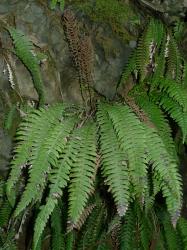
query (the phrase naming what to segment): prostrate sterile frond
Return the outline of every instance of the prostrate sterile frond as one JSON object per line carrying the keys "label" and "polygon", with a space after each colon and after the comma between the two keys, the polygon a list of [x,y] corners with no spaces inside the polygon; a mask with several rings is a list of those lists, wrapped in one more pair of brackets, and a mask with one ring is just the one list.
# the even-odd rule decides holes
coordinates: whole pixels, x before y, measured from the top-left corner
{"label": "prostrate sterile frond", "polygon": [[23,33],[24,32],[19,31],[16,29],[12,27],[11,26],[8,30],[13,40],[15,48],[15,53],[19,59],[20,59],[30,72],[32,76],[33,80],[34,86],[39,96],[39,100],[41,104],[44,104],[44,87],[41,76],[39,65],[37,58],[34,54],[34,47],[32,43]]}

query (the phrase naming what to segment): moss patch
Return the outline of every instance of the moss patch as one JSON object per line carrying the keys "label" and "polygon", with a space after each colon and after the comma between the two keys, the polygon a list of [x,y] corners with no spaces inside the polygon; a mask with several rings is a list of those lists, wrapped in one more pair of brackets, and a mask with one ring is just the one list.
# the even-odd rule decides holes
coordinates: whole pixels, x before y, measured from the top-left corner
{"label": "moss patch", "polygon": [[88,1],[84,1],[76,0],[72,2],[71,3],[76,6],[77,9],[79,9],[89,16],[91,20],[95,22],[99,22],[107,24],[109,24],[114,32],[122,38],[123,40],[128,41],[132,40],[134,37],[134,32],[139,29],[138,28],[140,24],[140,16],[137,15],[133,9],[132,6],[124,1],[120,0],[104,0]]}

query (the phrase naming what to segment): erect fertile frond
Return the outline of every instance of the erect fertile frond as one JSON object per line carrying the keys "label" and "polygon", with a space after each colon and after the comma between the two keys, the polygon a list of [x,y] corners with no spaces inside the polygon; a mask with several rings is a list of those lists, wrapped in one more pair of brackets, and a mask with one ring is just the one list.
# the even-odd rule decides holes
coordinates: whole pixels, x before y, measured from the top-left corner
{"label": "erect fertile frond", "polygon": [[25,36],[21,31],[19,31],[12,27],[11,26],[8,30],[13,40],[15,48],[15,53],[24,64],[30,72],[32,76],[34,84],[34,86],[39,96],[39,100],[42,105],[44,102],[44,88],[40,72],[38,61],[33,51],[33,45]]}
{"label": "erect fertile frond", "polygon": [[96,165],[96,155],[97,157],[96,150],[96,128],[94,123],[90,122],[83,127],[77,128],[71,137],[74,143],[73,146],[74,152],[73,161],[71,165],[70,181],[69,190],[69,206],[68,215],[69,219],[68,224],[74,226],[79,219],[84,209],[90,193],[94,189],[93,185],[95,177]]}
{"label": "erect fertile frond", "polygon": [[128,160],[127,156],[120,147],[120,143],[115,132],[112,121],[109,117],[107,110],[106,111],[103,104],[102,106],[98,106],[97,119],[100,129],[100,142],[102,165],[102,173],[105,179],[106,184],[109,186],[109,189],[113,195],[117,209],[120,216],[124,215],[128,207],[130,197],[130,193],[129,188],[130,184],[129,175],[127,167],[127,160]]}

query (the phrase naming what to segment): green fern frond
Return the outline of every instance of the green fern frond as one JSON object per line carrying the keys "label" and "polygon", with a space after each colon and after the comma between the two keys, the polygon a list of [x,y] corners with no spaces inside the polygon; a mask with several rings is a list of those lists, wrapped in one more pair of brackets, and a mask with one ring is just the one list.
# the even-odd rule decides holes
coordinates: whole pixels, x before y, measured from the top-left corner
{"label": "green fern frond", "polygon": [[56,206],[51,216],[51,220],[52,238],[52,250],[60,250],[65,249],[65,244],[64,237],[62,233],[62,221],[61,210],[59,206],[60,205]]}
{"label": "green fern frond", "polygon": [[172,34],[168,34],[169,36],[168,54],[167,63],[167,68],[166,77],[170,78],[179,82],[181,82],[182,68],[182,60],[178,47],[177,43]]}
{"label": "green fern frond", "polygon": [[[66,138],[74,127],[75,121],[73,118],[68,119],[63,121],[63,109],[61,105],[55,105],[57,106],[50,107],[49,110],[43,109],[36,111],[32,114],[28,116],[25,123],[22,123],[23,130],[20,131],[20,135],[22,142],[23,148],[25,151],[25,143],[27,147],[26,150],[27,150],[26,155],[29,159],[28,163],[26,161],[26,157],[23,164],[29,164],[29,181],[27,185],[20,201],[15,212],[15,217],[30,204],[32,200],[35,202],[42,197],[41,196],[44,189],[52,166],[56,164],[59,155],[65,146],[66,142]],[[18,156],[13,163],[14,168],[12,172],[14,172],[15,168],[21,167],[18,164],[21,156],[19,150]],[[9,182],[12,187],[12,178],[10,178]],[[27,145],[25,141],[29,143]],[[14,176],[13,179],[14,182]]]}
{"label": "green fern frond", "polygon": [[69,232],[66,236],[66,239],[65,250],[70,250],[74,249],[74,247],[76,239],[76,235],[74,231]]}
{"label": "green fern frond", "polygon": [[[48,131],[50,128],[52,129],[55,123],[59,123],[60,119],[62,119],[63,111],[63,105],[56,105],[49,108],[50,109],[42,108],[39,110],[35,110],[28,115],[23,121],[20,125],[16,135],[17,144],[15,148],[13,153],[14,157],[11,163],[11,170],[9,178],[7,182],[7,194],[10,201],[12,204],[11,198],[11,194],[12,190],[19,179],[22,172],[22,169],[32,164],[28,162],[33,153],[32,154],[33,149],[33,145],[35,145],[35,149],[39,143],[42,144],[48,136]],[[50,115],[47,114],[50,113]]]}
{"label": "green fern frond", "polygon": [[33,45],[24,34],[20,31],[19,31],[12,27],[9,27],[8,30],[13,40],[15,48],[15,53],[18,57],[24,64],[30,72],[32,76],[33,80],[34,86],[39,96],[39,98],[40,104],[44,104],[45,100],[44,99],[44,87],[41,76],[38,61],[36,57],[33,53],[33,49],[34,49]]}
{"label": "green fern frond", "polygon": [[65,0],[51,0],[50,3],[50,7],[53,11],[58,3],[60,4],[60,10],[63,11],[64,9],[65,4]]}
{"label": "green fern frond", "polygon": [[112,192],[116,205],[119,214],[124,215],[128,207],[129,200],[130,196],[129,187],[130,183],[129,176],[127,168],[127,156],[123,152],[120,147],[120,143],[119,142],[111,121],[107,112],[103,106],[98,106],[97,118],[100,128],[100,142],[102,162],[102,172],[110,191]]}
{"label": "green fern frond", "polygon": [[176,250],[178,249],[177,241],[176,232],[173,227],[171,223],[170,218],[168,213],[164,211],[163,210],[160,216],[160,220],[163,226],[164,234],[165,244],[167,248],[167,249],[171,249]]}
{"label": "green fern frond", "polygon": [[154,75],[153,73],[152,78],[153,82],[157,82],[160,78],[165,76],[166,66],[166,55],[167,41],[166,34],[163,34],[162,42],[160,46],[160,51],[157,51],[159,52],[155,54],[155,64]]}
{"label": "green fern frond", "polygon": [[[54,165],[52,170],[51,171],[49,177],[49,181],[52,183],[49,185],[50,191],[45,205],[41,207],[41,210],[36,220],[35,227],[34,240],[34,244],[37,245],[38,240],[44,229],[49,218],[55,207],[58,202],[58,198],[62,197],[62,192],[63,188],[67,186],[67,182],[69,179],[70,170],[72,167],[72,165],[76,158],[75,158],[78,154],[79,153],[79,149],[77,146],[77,141],[71,140],[69,141],[68,141],[66,146],[63,151],[58,162]],[[69,124],[66,128],[70,128]],[[74,132],[72,136],[76,133]],[[64,140],[64,144],[65,142],[67,140]]]}
{"label": "green fern frond", "polygon": [[166,95],[162,94],[158,94],[157,92],[154,92],[152,99],[154,101],[160,105],[170,116],[174,121],[176,121],[180,128],[181,128],[183,136],[183,143],[184,143],[187,133],[187,112],[184,112],[182,107],[176,102]]}
{"label": "green fern frond", "polygon": [[84,209],[90,193],[94,189],[93,185],[95,176],[96,160],[96,128],[94,123],[89,123],[82,128],[78,128],[72,136],[71,140],[75,141],[73,147],[75,151],[74,161],[72,164],[70,176],[71,182],[69,186],[69,208],[68,213],[69,221],[69,225],[72,225],[72,228],[76,224],[80,217]]}
{"label": "green fern frond", "polygon": [[12,127],[15,116],[17,112],[17,107],[14,103],[5,116],[4,123],[4,127],[8,132]]}
{"label": "green fern frond", "polygon": [[[154,47],[158,49],[160,47],[163,37],[164,32],[165,32],[163,24],[158,20],[154,19],[151,19],[144,33],[140,39],[139,42],[137,50],[137,67],[140,73],[140,81],[143,81],[145,78],[148,72],[148,70],[147,69],[152,60],[152,53],[156,53],[154,51]],[[153,52],[152,50],[153,48]]]}
{"label": "green fern frond", "polygon": [[127,106],[119,105],[114,106],[106,106],[106,109],[111,120],[112,120],[113,126],[119,140],[121,149],[125,152],[125,156],[127,157],[129,171],[130,179],[134,187],[136,196],[143,199],[144,194],[147,184],[147,165],[146,158],[144,158],[144,148],[146,141],[144,134],[144,128],[138,118],[132,112]]}
{"label": "green fern frond", "polygon": [[101,201],[97,201],[96,206],[88,218],[85,224],[81,233],[81,238],[80,236],[77,248],[78,250],[87,249],[91,248],[91,246],[95,246],[95,248],[97,247],[97,243],[100,237],[101,237],[101,233],[104,228],[106,218],[106,214],[105,207],[99,202]]}
{"label": "green fern frond", "polygon": [[178,159],[175,147],[172,136],[172,132],[167,119],[166,118],[166,117],[162,111],[157,105],[150,101],[147,95],[136,96],[136,101],[140,107],[144,110],[149,117],[152,123],[155,125],[159,135],[163,141],[164,144],[169,153],[170,153],[171,157],[174,157],[174,159],[178,160]]}
{"label": "green fern frond", "polygon": [[4,203],[0,206],[0,228],[6,226],[7,226],[8,222],[9,221],[12,210],[12,208],[9,202],[7,201],[9,200],[6,200],[2,202]]}
{"label": "green fern frond", "polygon": [[147,140],[146,144],[147,158],[152,166],[153,173],[154,177],[160,184],[163,194],[166,200],[167,208],[170,214],[172,219],[172,223],[175,225],[179,217],[182,204],[182,190],[181,186],[182,182],[178,172],[178,168],[176,163],[174,159],[170,156],[165,147],[163,143],[161,138],[158,136],[156,131],[152,128],[147,128],[146,130]]}
{"label": "green fern frond", "polygon": [[145,248],[145,250],[149,249],[150,243],[153,236],[153,232],[154,228],[152,224],[150,225],[149,221],[150,219],[147,213],[146,215],[143,210],[143,213],[139,207],[136,209],[138,210],[137,212],[139,224],[139,231],[141,240],[141,244],[144,250]]}
{"label": "green fern frond", "polygon": [[184,87],[186,91],[187,88],[187,64],[186,60],[183,59],[183,67],[182,80],[182,84]]}
{"label": "green fern frond", "polygon": [[178,229],[182,237],[181,236],[183,244],[184,248],[182,249],[187,250],[187,220],[181,217],[180,219],[179,217],[178,226],[177,224],[178,228]]}
{"label": "green fern frond", "polygon": [[187,93],[185,89],[182,85],[177,84],[175,81],[168,79],[164,78],[160,78],[156,84],[154,81],[154,86],[158,86],[160,91],[167,96],[167,95],[175,101],[183,108],[184,112],[187,111],[187,101],[186,103],[187,97]]}
{"label": "green fern frond", "polygon": [[121,77],[120,81],[117,86],[117,87],[123,85],[125,82],[126,84],[126,82],[131,74],[136,70],[136,51],[134,51],[130,57],[130,59],[129,59],[127,64],[126,65]]}
{"label": "green fern frond", "polygon": [[74,227],[75,229],[80,230],[83,225],[86,221],[88,217],[91,213],[95,206],[95,204],[91,204],[93,205],[88,205],[83,211],[80,217],[79,218],[79,222],[78,220]]}
{"label": "green fern frond", "polygon": [[121,228],[120,233],[120,249],[122,250],[124,249],[129,250],[134,249],[136,243],[134,239],[136,228],[137,219],[131,206],[129,206],[129,208],[127,211],[125,216],[122,220]]}

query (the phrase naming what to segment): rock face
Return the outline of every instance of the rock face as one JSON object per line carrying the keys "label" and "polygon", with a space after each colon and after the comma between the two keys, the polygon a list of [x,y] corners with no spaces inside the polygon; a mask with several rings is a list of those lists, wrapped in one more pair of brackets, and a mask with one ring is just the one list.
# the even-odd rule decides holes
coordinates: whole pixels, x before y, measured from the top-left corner
{"label": "rock face", "polygon": [[[42,75],[45,86],[46,98],[48,103],[61,100],[62,98],[66,100],[75,102],[80,100],[79,88],[76,70],[74,69],[70,55],[68,46],[61,21],[61,13],[49,10],[46,3],[43,1],[12,1],[1,1],[0,6],[0,18],[4,20],[9,24],[15,25],[17,29],[21,30],[37,46],[37,50],[44,53],[47,57],[47,59],[41,66]],[[111,33],[110,27],[92,24],[89,23],[89,28],[88,28],[94,48],[94,66],[93,73],[94,85],[98,91],[107,96],[111,97],[115,88],[115,85],[119,79],[123,66],[127,59],[131,50],[130,46],[124,44]],[[13,64],[20,95],[30,99],[37,99],[37,95],[33,87],[32,80],[29,73],[18,59],[12,57],[11,59]],[[9,86],[7,74],[5,74],[0,82],[0,88],[3,89],[3,86]],[[7,47],[7,35],[2,32],[1,37],[3,46]],[[88,21],[82,19],[78,16],[79,23]],[[4,63],[4,73],[6,69],[6,63]],[[88,26],[86,22],[84,25]]]}

